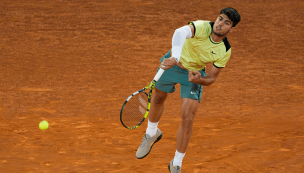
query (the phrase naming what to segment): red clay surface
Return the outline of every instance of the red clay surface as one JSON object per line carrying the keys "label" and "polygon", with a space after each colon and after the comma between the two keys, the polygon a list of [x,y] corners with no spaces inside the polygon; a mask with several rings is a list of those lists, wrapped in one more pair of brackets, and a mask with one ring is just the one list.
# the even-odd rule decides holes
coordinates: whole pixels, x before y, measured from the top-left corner
{"label": "red clay surface", "polygon": [[[120,109],[125,99],[132,93],[148,84],[154,76],[160,59],[171,47],[171,40],[174,30],[193,20],[207,20],[214,21],[222,8],[229,6],[236,8],[242,16],[242,20],[228,38],[232,47],[232,57],[213,85],[204,88],[203,99],[195,119],[193,135],[183,162],[182,173],[218,172],[223,173],[299,173],[304,171],[304,92],[303,77],[304,65],[303,54],[304,2],[300,0],[289,2],[282,0],[260,0],[202,1],[196,0],[185,2],[150,0],[112,0],[106,2],[102,0],[60,0],[48,1],[26,0],[12,0],[0,2],[1,36],[0,57],[0,173],[18,172],[23,173],[47,173],[62,172],[66,173],[101,172],[107,173],[126,172],[139,173],[168,172],[167,165],[174,155],[176,134],[180,121],[181,102],[178,88],[176,93],[170,95],[166,103],[166,109],[159,125],[164,134],[162,139],[153,148],[151,152],[145,159],[139,160],[134,157],[146,128],[146,122],[136,130],[125,129],[120,123],[119,118]],[[37,127],[41,120],[47,120],[50,125],[48,130],[42,131]]]}

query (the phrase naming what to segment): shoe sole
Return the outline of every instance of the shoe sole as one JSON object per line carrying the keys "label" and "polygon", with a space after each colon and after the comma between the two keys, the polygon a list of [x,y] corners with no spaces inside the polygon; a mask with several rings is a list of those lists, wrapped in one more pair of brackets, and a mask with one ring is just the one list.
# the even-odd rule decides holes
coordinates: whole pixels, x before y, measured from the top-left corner
{"label": "shoe sole", "polygon": [[148,153],[142,157],[138,158],[137,156],[138,159],[142,159],[146,157],[150,152],[154,144],[159,141],[162,137],[163,134],[161,132],[161,135],[155,140],[150,149]]}
{"label": "shoe sole", "polygon": [[170,165],[171,161],[168,165],[169,172],[171,172],[170,167]]}

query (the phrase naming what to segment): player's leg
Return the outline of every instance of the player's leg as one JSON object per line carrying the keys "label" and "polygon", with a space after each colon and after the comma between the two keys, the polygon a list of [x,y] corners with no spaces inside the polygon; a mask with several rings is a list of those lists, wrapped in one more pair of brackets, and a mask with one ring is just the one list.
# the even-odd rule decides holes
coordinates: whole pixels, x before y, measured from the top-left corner
{"label": "player's leg", "polygon": [[164,108],[164,103],[167,97],[167,93],[155,88],[155,92],[153,97],[151,101],[151,105],[149,113],[148,123],[146,131],[146,134],[143,136],[142,143],[138,149],[136,153],[136,158],[141,159],[147,156],[151,150],[153,145],[160,140],[162,136],[162,132],[157,128],[159,120],[163,112]]}
{"label": "player's leg", "polygon": [[[193,126],[194,117],[200,103],[203,89],[202,86],[188,81],[182,80],[178,81],[181,85],[182,108],[181,115],[181,122],[177,135],[177,139],[176,150],[174,159],[170,162],[169,166],[169,170],[170,168],[175,170],[181,168],[183,158],[184,158],[191,136],[192,136]],[[205,69],[204,69],[200,71],[202,77],[207,75],[206,74]],[[183,77],[187,79],[189,78],[185,77]]]}
{"label": "player's leg", "polygon": [[[172,69],[169,69],[165,71],[161,77],[157,82],[154,89],[155,89],[151,102],[150,111],[149,110],[148,121],[148,125],[146,130],[146,134],[144,134],[142,141],[142,142],[136,153],[136,158],[141,159],[147,156],[151,150],[153,145],[158,141],[160,140],[162,136],[162,132],[157,128],[158,124],[159,121],[164,109],[164,103],[167,97],[167,93],[171,93],[175,91],[175,88],[176,82],[170,80],[173,72]],[[169,58],[170,56],[170,50],[161,60],[161,61],[165,58]]]}
{"label": "player's leg", "polygon": [[193,128],[194,117],[199,105],[199,101],[197,100],[186,98],[182,98],[182,104],[181,119],[181,123],[177,133],[177,137],[176,150],[174,161],[174,165],[178,165],[181,166],[182,160],[184,155],[185,155],[191,136],[192,136]]}
{"label": "player's leg", "polygon": [[197,100],[186,98],[182,98],[182,107],[181,118],[181,122],[177,135],[177,142],[176,147],[177,151],[181,153],[185,153],[189,143],[193,130],[193,125],[194,117],[199,105],[199,101]]}
{"label": "player's leg", "polygon": [[151,105],[149,113],[148,124],[146,131],[146,134],[150,134],[148,135],[153,136],[156,134],[157,130],[158,123],[164,110],[164,104],[167,97],[167,93],[158,89],[155,86],[155,92],[153,97],[151,101]]}
{"label": "player's leg", "polygon": [[151,101],[151,108],[149,114],[149,118],[151,122],[157,122],[159,121],[162,114],[164,110],[164,104],[167,97],[167,93],[158,89],[155,86],[155,92],[153,97]]}
{"label": "player's leg", "polygon": [[169,163],[168,167],[171,173],[172,172],[179,172],[181,171],[182,161],[185,155],[193,130],[193,125],[194,117],[199,105],[199,101],[194,99],[186,98],[182,98],[182,106],[181,119],[181,123],[177,133],[176,151],[175,154],[174,159]]}
{"label": "player's leg", "polygon": [[[142,143],[138,149],[136,153],[136,158],[141,159],[147,156],[150,152],[152,148],[152,146],[162,138],[162,134],[161,130],[157,128],[158,124],[164,109],[164,103],[167,97],[167,92],[161,91],[163,90],[157,89],[162,86],[159,83],[159,86],[156,86],[154,95],[151,101],[151,105],[149,113],[148,124],[147,128],[142,140]],[[171,91],[173,87],[174,89],[174,85],[171,85]],[[162,83],[161,78],[158,82]]]}

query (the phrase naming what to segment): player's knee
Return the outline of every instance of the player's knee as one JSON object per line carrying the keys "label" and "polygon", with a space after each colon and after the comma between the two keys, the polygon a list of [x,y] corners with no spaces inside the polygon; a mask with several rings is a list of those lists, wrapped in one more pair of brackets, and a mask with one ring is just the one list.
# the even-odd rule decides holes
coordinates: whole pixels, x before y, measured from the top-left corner
{"label": "player's knee", "polygon": [[164,92],[157,89],[156,89],[155,93],[152,99],[152,101],[156,104],[161,104],[165,102],[163,101],[165,101],[167,97],[167,93]]}
{"label": "player's knee", "polygon": [[158,95],[154,95],[153,99],[151,100],[156,104],[160,104],[164,103],[164,102],[166,99],[166,97],[163,97]]}
{"label": "player's knee", "polygon": [[187,129],[191,130],[192,129],[194,120],[193,117],[186,117],[182,116],[182,121],[181,119],[182,123],[181,121],[183,127],[185,128],[183,129]]}

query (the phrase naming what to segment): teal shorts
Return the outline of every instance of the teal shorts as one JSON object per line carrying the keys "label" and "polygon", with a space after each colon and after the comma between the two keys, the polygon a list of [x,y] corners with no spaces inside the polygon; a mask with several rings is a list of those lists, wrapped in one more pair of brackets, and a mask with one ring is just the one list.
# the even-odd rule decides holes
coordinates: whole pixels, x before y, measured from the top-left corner
{"label": "teal shorts", "polygon": [[[157,82],[155,86],[158,89],[164,92],[168,93],[172,93],[176,90],[175,86],[178,82],[180,85],[180,92],[181,98],[188,98],[197,100],[201,103],[201,99],[203,90],[203,86],[195,83],[189,82],[188,77],[188,70],[181,69],[181,68],[176,65],[175,65],[171,68],[166,70]],[[165,58],[170,58],[170,54],[171,50],[169,52],[164,55],[161,59],[161,63]],[[198,72],[202,73],[201,74],[201,78],[207,75],[205,69],[205,68]]]}

